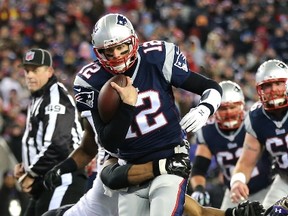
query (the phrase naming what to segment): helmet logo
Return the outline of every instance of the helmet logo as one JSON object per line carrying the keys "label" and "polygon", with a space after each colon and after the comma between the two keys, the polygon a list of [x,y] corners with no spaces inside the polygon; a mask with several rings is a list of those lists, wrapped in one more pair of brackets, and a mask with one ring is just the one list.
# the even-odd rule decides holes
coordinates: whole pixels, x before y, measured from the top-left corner
{"label": "helmet logo", "polygon": [[117,18],[117,24],[125,26],[126,25],[128,21],[127,21],[126,17],[122,16],[123,15],[118,15]]}

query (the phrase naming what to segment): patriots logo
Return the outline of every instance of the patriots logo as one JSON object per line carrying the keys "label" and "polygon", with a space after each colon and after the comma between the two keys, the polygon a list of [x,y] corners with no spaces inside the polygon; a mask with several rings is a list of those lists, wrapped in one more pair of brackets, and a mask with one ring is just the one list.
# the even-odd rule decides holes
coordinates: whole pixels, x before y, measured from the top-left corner
{"label": "patriots logo", "polygon": [[91,108],[93,108],[94,100],[94,91],[89,91],[91,92],[81,92],[75,95],[75,98],[77,102],[85,105]]}
{"label": "patriots logo", "polygon": [[187,63],[186,58],[182,52],[179,52],[179,50],[175,53],[177,54],[177,58],[175,63],[173,64],[177,67],[185,71],[186,72],[188,72],[188,67]]}
{"label": "patriots logo", "polygon": [[128,21],[127,20],[124,16],[120,15],[118,15],[117,18],[117,24],[125,26],[126,25]]}
{"label": "patriots logo", "polygon": [[35,52],[31,51],[30,51],[26,53],[25,57],[25,61],[30,61],[34,59]]}

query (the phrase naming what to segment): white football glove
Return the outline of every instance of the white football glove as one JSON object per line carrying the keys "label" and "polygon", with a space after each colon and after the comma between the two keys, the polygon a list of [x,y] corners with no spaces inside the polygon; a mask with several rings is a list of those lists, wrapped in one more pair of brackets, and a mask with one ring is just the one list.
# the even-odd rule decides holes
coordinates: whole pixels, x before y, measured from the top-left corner
{"label": "white football glove", "polygon": [[198,105],[197,107],[193,108],[184,116],[180,122],[181,128],[187,132],[191,132],[189,131],[195,132],[205,125],[211,113],[210,109],[204,105]]}

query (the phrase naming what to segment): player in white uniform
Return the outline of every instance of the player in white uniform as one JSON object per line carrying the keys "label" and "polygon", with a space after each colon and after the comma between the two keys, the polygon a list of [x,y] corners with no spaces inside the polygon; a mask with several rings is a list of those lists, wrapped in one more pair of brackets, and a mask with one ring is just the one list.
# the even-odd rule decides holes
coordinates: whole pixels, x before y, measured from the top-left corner
{"label": "player in white uniform", "polygon": [[263,202],[264,207],[267,208],[281,198],[288,194],[288,100],[287,91],[288,67],[284,62],[275,59],[264,62],[258,69],[256,75],[256,88],[261,102],[255,104],[250,110],[245,120],[246,133],[242,153],[237,163],[230,183],[231,187],[231,198],[233,202],[239,202],[239,200],[248,198],[249,193],[247,183],[250,179],[252,171],[257,161],[265,148],[274,159],[275,163],[275,170],[277,174],[274,181]]}

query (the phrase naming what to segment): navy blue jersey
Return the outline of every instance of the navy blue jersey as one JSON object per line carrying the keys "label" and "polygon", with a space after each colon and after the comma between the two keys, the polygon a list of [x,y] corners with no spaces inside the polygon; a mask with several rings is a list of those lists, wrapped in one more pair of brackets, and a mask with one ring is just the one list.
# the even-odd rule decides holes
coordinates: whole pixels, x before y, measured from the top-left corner
{"label": "navy blue jersey", "polygon": [[266,113],[263,108],[260,102],[253,105],[250,110],[249,115],[245,120],[245,126],[248,133],[257,138],[261,145],[263,145],[270,154],[275,160],[276,164],[275,163],[276,168],[281,170],[284,173],[288,173],[288,111],[282,119],[278,121],[272,120]]}
{"label": "navy blue jersey", "polygon": [[[191,72],[188,68],[186,59],[180,51],[178,47],[173,44],[162,41],[149,41],[139,47],[137,61],[133,67],[133,71],[131,74],[131,69],[123,74],[131,77],[133,81],[133,86],[138,89],[138,99],[136,105],[136,112],[133,120],[126,135],[125,141],[119,144],[118,157],[133,163],[140,163],[169,156],[173,154],[173,148],[182,141],[183,133],[179,124],[180,118],[179,112],[175,104],[171,86],[179,87],[188,77]],[[97,108],[97,100],[98,94],[101,88],[113,75],[108,72],[97,61],[83,67],[78,73],[74,83],[75,98],[77,102],[77,106],[80,112],[96,112]],[[121,124],[118,129],[121,130]]]}
{"label": "navy blue jersey", "polygon": [[[212,154],[216,157],[217,162],[224,176],[224,182],[226,186],[230,188],[231,173],[232,174],[238,159],[241,154],[246,131],[245,130],[244,123],[237,130],[232,132],[229,134],[223,133],[219,128],[216,122],[205,125],[197,133],[197,143],[207,145]],[[248,184],[249,189],[251,194],[252,194],[266,187],[271,184],[271,161],[267,152],[263,154],[263,156],[258,162],[252,173],[251,178]]]}

